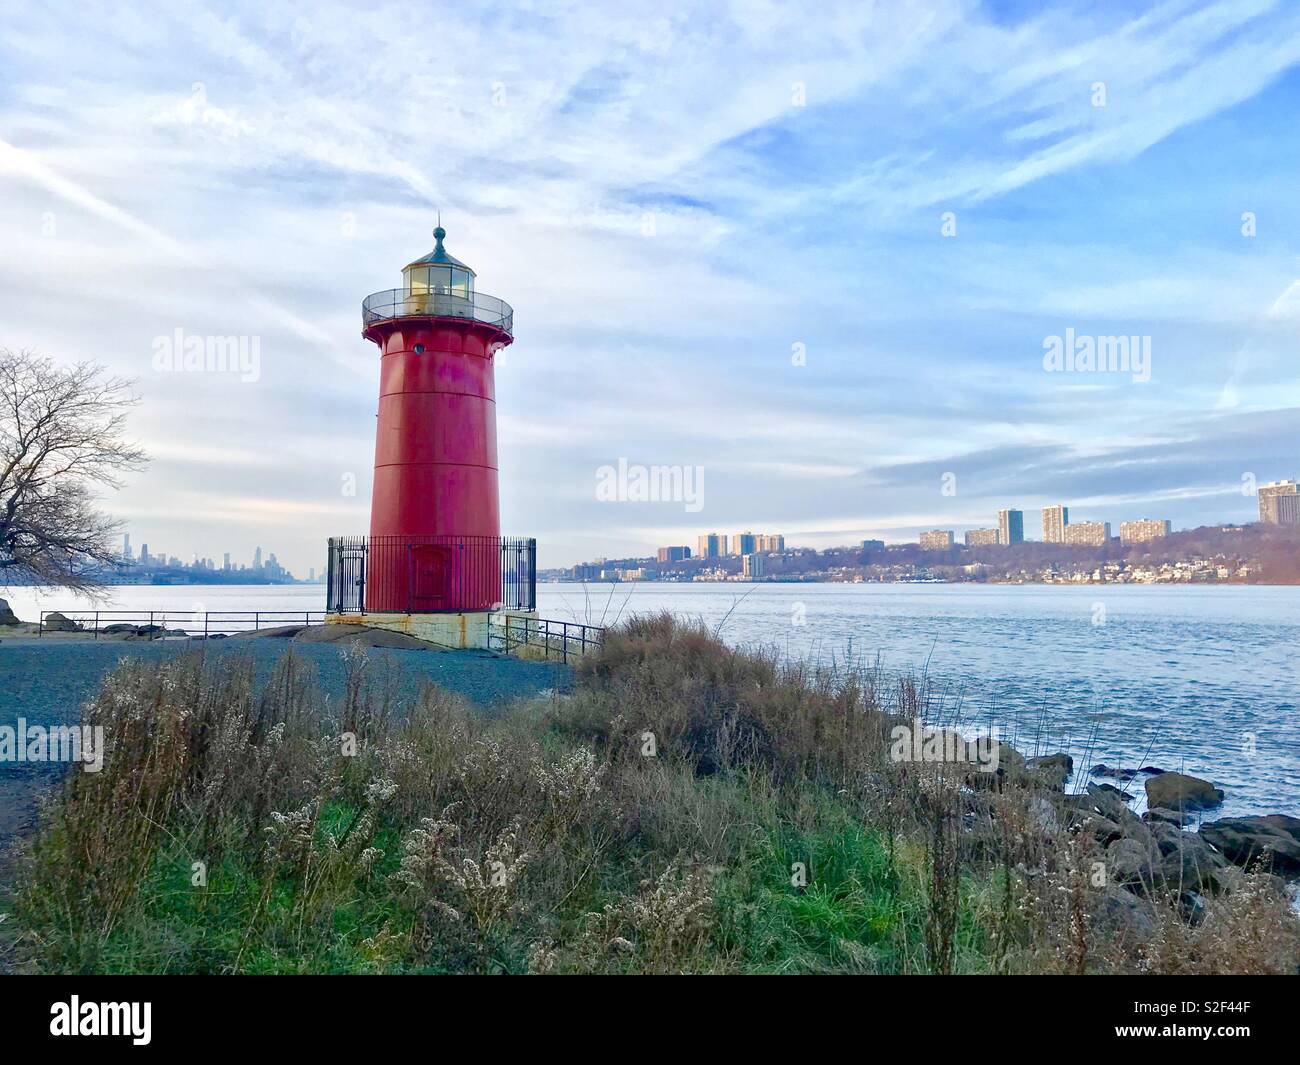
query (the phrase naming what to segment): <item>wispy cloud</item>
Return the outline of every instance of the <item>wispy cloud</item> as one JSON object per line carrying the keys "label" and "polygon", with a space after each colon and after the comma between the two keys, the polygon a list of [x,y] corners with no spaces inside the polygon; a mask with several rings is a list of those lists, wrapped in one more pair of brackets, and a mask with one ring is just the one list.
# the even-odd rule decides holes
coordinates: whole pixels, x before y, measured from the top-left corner
{"label": "wispy cloud", "polygon": [[[481,286],[516,305],[518,338],[498,369],[503,508],[509,530],[539,535],[547,563],[652,548],[646,538],[765,523],[825,536],[989,520],[997,506],[1076,496],[1115,521],[1144,500],[1183,523],[1243,516],[1216,492],[1244,472],[1295,474],[1295,339],[1294,119],[1300,9],[1268,0],[1172,1],[1130,10],[1076,3],[1029,7],[1022,17],[970,0],[792,5],[746,0],[726,5],[491,6],[470,11],[322,2],[309,9],[185,2],[146,13],[88,7],[72,21],[36,3],[14,5],[0,37],[0,344],[101,359],[141,380],[137,428],[159,460],[117,499],[135,535],[206,553],[247,553],[272,523],[280,557],[301,569],[319,564],[323,536],[364,526],[378,369],[356,319],[362,296],[395,283],[399,266],[426,250],[435,210],[442,210],[452,249],[479,269]],[[707,467],[706,510],[695,516],[603,511],[592,493],[594,469],[619,457]],[[1042,338],[1066,329],[1151,336],[1154,374],[1148,386],[1043,373]],[[263,361],[258,381],[153,371],[151,342],[178,327],[192,333],[258,337]],[[190,515],[157,504],[202,485]],[[940,496],[934,476],[956,472],[958,496]]]}

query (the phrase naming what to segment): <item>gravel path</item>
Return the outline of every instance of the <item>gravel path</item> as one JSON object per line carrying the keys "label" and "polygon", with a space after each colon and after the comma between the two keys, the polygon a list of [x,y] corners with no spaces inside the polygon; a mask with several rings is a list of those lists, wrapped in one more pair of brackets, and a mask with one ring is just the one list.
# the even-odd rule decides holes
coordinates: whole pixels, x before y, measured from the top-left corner
{"label": "gravel path", "polygon": [[[31,726],[78,722],[81,704],[95,691],[103,677],[125,656],[160,661],[203,647],[208,655],[251,654],[261,681],[267,679],[276,661],[291,647],[285,640],[267,639],[216,641],[203,645],[183,641],[104,641],[0,638],[0,726],[14,726],[20,716]],[[572,672],[561,663],[531,662],[482,652],[460,651],[373,649],[369,651],[375,672],[387,657],[397,671],[401,699],[414,695],[425,678],[466,697],[489,714],[514,698],[568,687]],[[66,767],[56,764],[0,762],[0,877],[4,871],[3,854],[14,836],[32,827],[38,794],[56,780]],[[292,643],[293,652],[316,665],[321,691],[332,697],[342,692],[344,674],[340,648],[332,644]]]}

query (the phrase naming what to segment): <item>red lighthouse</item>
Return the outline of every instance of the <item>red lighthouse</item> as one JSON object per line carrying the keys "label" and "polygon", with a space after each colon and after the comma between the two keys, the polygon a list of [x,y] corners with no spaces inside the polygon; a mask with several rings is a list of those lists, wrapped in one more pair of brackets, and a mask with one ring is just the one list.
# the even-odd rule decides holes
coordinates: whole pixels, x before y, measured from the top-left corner
{"label": "red lighthouse", "polygon": [[475,291],[476,272],[444,250],[445,230],[436,228],[434,251],[403,268],[403,287],[371,294],[363,303],[363,336],[377,345],[380,356],[380,380],[370,537],[331,539],[328,610],[333,614],[360,614],[368,624],[382,624],[461,646],[486,643],[486,613],[500,609],[527,611],[533,607],[535,546],[532,540],[504,539],[500,536],[494,366],[496,354],[513,341],[513,311],[504,300]]}

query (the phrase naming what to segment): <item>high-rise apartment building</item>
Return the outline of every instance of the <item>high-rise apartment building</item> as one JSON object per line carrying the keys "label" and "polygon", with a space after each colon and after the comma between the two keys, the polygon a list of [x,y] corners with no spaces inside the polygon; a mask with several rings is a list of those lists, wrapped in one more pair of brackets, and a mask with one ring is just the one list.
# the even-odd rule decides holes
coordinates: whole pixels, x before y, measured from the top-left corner
{"label": "high-rise apartment building", "polygon": [[964,535],[964,543],[968,547],[997,545],[1000,541],[999,529],[994,528],[981,528],[967,531]]}
{"label": "high-rise apartment building", "polygon": [[1055,505],[1042,508],[1041,512],[1042,526],[1042,538],[1044,543],[1065,543],[1065,530],[1069,523],[1068,507],[1063,505]]}
{"label": "high-rise apartment building", "polygon": [[1259,520],[1264,523],[1279,525],[1300,525],[1300,491],[1295,480],[1287,480],[1261,485],[1258,490]]}
{"label": "high-rise apartment building", "polygon": [[753,580],[764,577],[766,559],[764,555],[756,553],[750,553],[743,556],[743,578]]}
{"label": "high-rise apartment building", "polygon": [[1121,543],[1136,543],[1145,542],[1168,536],[1171,531],[1171,521],[1162,519],[1141,519],[1121,523],[1119,529]]}
{"label": "high-rise apartment building", "polygon": [[785,539],[783,534],[758,534],[756,538],[756,551],[766,553],[783,553],[785,549]]}
{"label": "high-rise apartment building", "polygon": [[885,548],[885,541],[877,539],[866,539],[861,542],[861,548],[866,551],[883,551]]}
{"label": "high-rise apartment building", "polygon": [[1104,546],[1110,539],[1110,524],[1106,522],[1081,522],[1074,524],[1067,524],[1064,528],[1064,543],[1076,546]]}
{"label": "high-rise apartment building", "polygon": [[705,559],[715,559],[728,554],[728,537],[724,534],[711,533],[699,536],[697,547],[697,557]]}
{"label": "high-rise apartment building", "polygon": [[1003,545],[1011,545],[1024,542],[1024,531],[1023,512],[1017,509],[1003,509],[998,512],[998,542]]}
{"label": "high-rise apartment building", "polygon": [[669,546],[658,548],[657,555],[658,562],[663,563],[669,563],[682,561],[691,558],[691,549],[687,546]]}
{"label": "high-rise apartment building", "polygon": [[954,546],[954,532],[950,530],[933,530],[920,533],[920,547],[924,550],[945,550]]}

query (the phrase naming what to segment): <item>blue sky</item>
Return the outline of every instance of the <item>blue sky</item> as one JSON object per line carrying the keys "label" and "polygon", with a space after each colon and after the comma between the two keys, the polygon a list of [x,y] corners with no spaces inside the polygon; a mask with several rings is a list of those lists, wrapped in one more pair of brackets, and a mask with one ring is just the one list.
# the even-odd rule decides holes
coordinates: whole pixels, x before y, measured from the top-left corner
{"label": "blue sky", "polygon": [[[453,253],[477,268],[480,288],[515,305],[517,338],[497,366],[503,532],[538,536],[544,566],[647,551],[709,531],[770,530],[813,546],[991,525],[1000,506],[1022,506],[1033,537],[1040,505],[1064,501],[1075,519],[1171,518],[1178,527],[1254,516],[1241,482],[1300,474],[1299,5],[1287,2],[1021,4],[932,2],[781,4],[458,5],[87,5],[74,20],[44,4],[12,5],[0,45],[0,345],[104,362],[136,379],[143,400],[131,423],[155,461],[107,502],[152,549],[247,559],[258,543],[301,572],[321,563],[326,535],[366,531],[378,372],[375,350],[358,335],[361,298],[398,283],[400,266],[428,250],[438,209]],[[704,507],[598,500],[597,469],[618,462],[704,467]],[[1064,333],[1150,337],[1151,377],[1044,371],[1043,343]],[[154,366],[155,337],[185,334],[257,337],[260,374],[161,373]]]}

